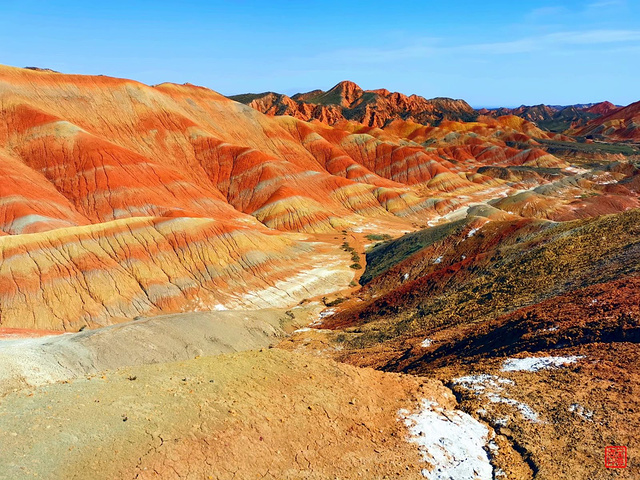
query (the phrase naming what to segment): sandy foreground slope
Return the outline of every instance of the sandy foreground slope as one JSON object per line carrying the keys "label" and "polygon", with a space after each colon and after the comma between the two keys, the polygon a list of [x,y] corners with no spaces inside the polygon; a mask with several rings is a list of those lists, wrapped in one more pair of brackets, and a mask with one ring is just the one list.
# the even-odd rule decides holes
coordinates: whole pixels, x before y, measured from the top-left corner
{"label": "sandy foreground slope", "polygon": [[80,333],[0,342],[0,446],[0,479],[45,478],[53,479],[186,478],[192,479],[263,478],[280,479],[465,478],[492,479],[495,471],[508,471],[524,479],[529,475],[529,467],[503,435],[496,435],[494,429],[458,409],[454,394],[438,380],[351,366],[318,356],[315,352],[292,352],[278,347],[295,324],[317,318],[317,304],[286,311],[279,310],[203,312],[155,317]]}
{"label": "sandy foreground slope", "polygon": [[9,394],[0,402],[0,479],[35,478],[95,479],[132,478],[318,478],[421,478],[422,463],[417,446],[406,441],[407,432],[397,413],[402,408],[415,409],[419,397],[447,401],[444,388],[436,382],[424,382],[410,377],[356,368],[325,360],[312,359],[277,349],[198,358],[181,362],[141,366],[109,371],[104,374]]}

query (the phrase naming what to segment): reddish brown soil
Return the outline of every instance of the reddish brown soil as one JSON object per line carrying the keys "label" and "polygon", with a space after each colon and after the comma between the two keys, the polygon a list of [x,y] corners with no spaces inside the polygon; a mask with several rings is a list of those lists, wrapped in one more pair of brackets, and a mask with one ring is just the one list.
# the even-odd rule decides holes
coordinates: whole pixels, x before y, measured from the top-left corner
{"label": "reddish brown soil", "polygon": [[[283,344],[284,348],[316,352],[359,366],[368,366],[438,379],[453,389],[463,409],[493,426],[515,450],[537,479],[577,478],[602,479],[616,478],[635,479],[640,471],[640,445],[637,434],[640,424],[640,368],[637,359],[640,354],[640,277],[635,276],[601,284],[569,293],[486,322],[447,327],[410,335],[363,349],[344,349],[340,332],[319,331],[300,334]],[[511,405],[494,402],[459,385],[455,379],[468,375],[493,375],[514,382],[496,393],[502,397],[525,405],[539,417],[535,423],[524,417]],[[533,356],[582,356],[575,364],[534,372],[502,372],[501,367],[506,358]],[[628,448],[629,466],[614,473],[604,467],[604,448],[610,445],[622,445]],[[522,470],[518,472],[503,467],[509,478],[527,478]],[[426,337],[432,341],[428,348],[420,345]]]}

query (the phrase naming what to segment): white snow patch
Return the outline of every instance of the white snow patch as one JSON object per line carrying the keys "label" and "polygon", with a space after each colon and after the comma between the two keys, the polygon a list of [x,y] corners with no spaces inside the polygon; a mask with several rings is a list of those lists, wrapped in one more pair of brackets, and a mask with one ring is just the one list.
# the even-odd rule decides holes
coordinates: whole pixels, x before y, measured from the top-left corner
{"label": "white snow patch", "polygon": [[332,315],[335,313],[336,313],[336,309],[330,308],[328,308],[319,313],[319,318],[322,319]]}
{"label": "white snow patch", "polygon": [[220,304],[216,304],[213,308],[213,310],[218,311],[224,311],[228,309],[224,306],[225,305]]}
{"label": "white snow patch", "polygon": [[298,329],[293,332],[294,333],[299,333],[311,331],[311,328],[307,327],[303,327],[303,328]]}
{"label": "white snow patch", "polygon": [[374,222],[371,223],[361,224],[357,226],[353,226],[351,229],[352,232],[357,233],[374,232],[379,231],[382,227],[382,229],[385,228],[377,223],[372,223]]}
{"label": "white snow patch", "polygon": [[578,174],[582,174],[588,172],[588,170],[580,168],[575,167],[573,166],[569,166],[564,169],[566,172]]}
{"label": "white snow patch", "polygon": [[443,258],[443,256],[440,256],[436,258],[433,262],[435,264],[440,264],[442,262]]}
{"label": "white snow patch", "polygon": [[494,455],[499,451],[499,447],[495,441],[495,434],[494,432],[490,432],[492,433],[492,439],[489,441],[488,446],[490,452]]}
{"label": "white snow patch", "polygon": [[425,338],[421,343],[421,347],[427,348],[431,346],[432,344],[432,340],[428,338]]}
{"label": "white snow patch", "polygon": [[429,480],[469,479],[488,480],[493,480],[493,470],[487,454],[483,447],[487,446],[489,439],[489,431],[487,427],[466,413],[455,410],[445,410],[436,403],[425,399],[422,403],[422,410],[414,414],[410,414],[406,410],[402,410],[398,413],[409,429],[411,436],[411,442],[419,445],[424,461],[431,465],[431,469],[422,469],[422,475]]}
{"label": "white snow patch", "polygon": [[510,419],[508,418],[510,417],[502,417],[495,420],[494,423],[499,426],[507,426]]}
{"label": "white snow patch", "polygon": [[408,280],[409,276],[409,274],[408,273],[404,273],[403,276],[402,280],[403,282],[407,280]]}
{"label": "white snow patch", "polygon": [[503,364],[502,371],[508,372],[511,371],[523,371],[536,372],[543,369],[556,368],[568,364],[573,363],[584,356],[568,356],[566,357],[530,357],[519,359],[507,359]]}
{"label": "white snow patch", "polygon": [[[485,395],[491,403],[501,403],[509,405],[518,409],[523,417],[533,422],[538,422],[538,415],[531,407],[521,402],[496,393],[503,391],[505,385],[514,386],[515,384],[512,380],[488,374],[481,374],[462,377],[453,380],[453,383],[473,392],[478,396]],[[508,417],[502,420],[496,421],[497,424],[504,426],[508,420]]]}
{"label": "white snow patch", "polygon": [[503,389],[502,385],[515,385],[512,380],[488,374],[482,374],[480,375],[473,375],[460,377],[452,381],[453,383],[469,390],[479,393],[483,392],[488,388],[492,388],[497,390],[501,390]]}
{"label": "white snow patch", "polygon": [[495,393],[488,393],[487,397],[491,402],[496,403],[503,403],[518,409],[524,418],[536,423],[539,421],[537,413],[530,407],[528,405],[510,398],[504,397]]}
{"label": "white snow patch", "polygon": [[327,308],[323,310],[318,314],[318,318],[310,324],[311,326],[315,327],[321,325],[324,321],[325,318],[330,316],[336,313],[336,309],[332,308]]}
{"label": "white snow patch", "polygon": [[593,414],[594,412],[590,410],[585,409],[583,406],[577,403],[573,403],[568,409],[568,411],[573,413],[574,412],[580,417],[586,420],[592,420]]}
{"label": "white snow patch", "polygon": [[469,238],[475,235],[479,230],[479,228],[474,228],[470,230],[467,235],[467,238]]}
{"label": "white snow patch", "polygon": [[507,475],[502,469],[498,468],[497,467],[494,474],[496,478],[501,477],[507,477]]}

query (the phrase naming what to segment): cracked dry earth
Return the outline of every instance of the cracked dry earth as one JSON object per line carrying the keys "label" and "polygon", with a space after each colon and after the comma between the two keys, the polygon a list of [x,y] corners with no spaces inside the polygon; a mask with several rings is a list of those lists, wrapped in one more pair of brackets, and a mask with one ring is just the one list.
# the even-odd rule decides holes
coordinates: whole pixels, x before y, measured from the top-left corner
{"label": "cracked dry earth", "polygon": [[414,411],[421,399],[428,399],[446,406],[456,402],[441,382],[359,368],[324,359],[312,358],[278,349],[263,350],[199,358],[181,362],[131,367],[8,394],[0,401],[0,478],[8,480],[31,478],[98,479],[133,478],[244,479],[252,478],[283,479],[391,478],[418,479],[425,465],[415,444],[407,442],[407,430],[398,417],[398,410]]}

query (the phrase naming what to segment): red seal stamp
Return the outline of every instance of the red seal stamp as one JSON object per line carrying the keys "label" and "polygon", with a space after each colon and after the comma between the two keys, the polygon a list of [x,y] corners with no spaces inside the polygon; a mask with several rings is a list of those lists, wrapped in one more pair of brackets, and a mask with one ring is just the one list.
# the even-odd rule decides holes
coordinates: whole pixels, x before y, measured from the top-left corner
{"label": "red seal stamp", "polygon": [[627,468],[627,446],[606,446],[605,449],[605,468]]}

